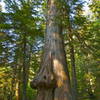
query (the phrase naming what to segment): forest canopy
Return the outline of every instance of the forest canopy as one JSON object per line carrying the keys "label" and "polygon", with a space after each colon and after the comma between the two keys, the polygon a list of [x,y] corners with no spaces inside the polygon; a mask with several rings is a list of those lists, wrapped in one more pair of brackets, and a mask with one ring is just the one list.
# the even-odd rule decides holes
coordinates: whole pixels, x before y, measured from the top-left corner
{"label": "forest canopy", "polygon": [[100,100],[100,1],[98,0],[0,0],[0,100]]}

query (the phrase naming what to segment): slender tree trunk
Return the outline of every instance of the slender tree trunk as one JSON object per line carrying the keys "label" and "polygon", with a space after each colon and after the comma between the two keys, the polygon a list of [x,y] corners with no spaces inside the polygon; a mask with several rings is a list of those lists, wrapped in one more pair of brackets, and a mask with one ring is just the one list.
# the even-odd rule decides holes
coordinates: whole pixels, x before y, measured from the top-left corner
{"label": "slender tree trunk", "polygon": [[69,34],[68,32],[69,36],[70,48],[70,56],[71,62],[72,76],[72,83],[71,81],[72,85],[72,96],[73,100],[77,100],[77,92],[78,94],[77,87],[77,82],[76,71],[75,58],[74,48],[73,41],[73,36],[72,27],[70,19],[69,11],[67,9],[68,19],[68,24],[69,22],[68,26],[68,30]]}
{"label": "slender tree trunk", "polygon": [[22,100],[27,100],[27,90],[28,80],[29,66],[29,49],[28,51],[29,48],[27,43],[26,34],[24,34],[23,45],[23,76],[22,81],[23,79],[22,89],[23,87],[22,94]]}
{"label": "slender tree trunk", "polygon": [[31,87],[33,88],[37,88],[38,90],[37,100],[72,100],[70,84],[69,76],[67,67],[65,54],[63,42],[61,34],[62,34],[61,22],[60,24],[59,21],[61,19],[58,19],[59,15],[59,11],[57,7],[57,2],[59,1],[53,0],[49,0],[48,3],[48,10],[47,23],[47,27],[46,31],[45,40],[44,54],[41,66],[40,71],[37,75],[33,80],[31,83]]}
{"label": "slender tree trunk", "polygon": [[27,86],[26,77],[27,72],[26,74],[26,66],[27,68],[26,61],[26,34],[24,35],[23,44],[23,73],[22,77],[23,75],[22,80],[23,81],[22,88],[22,100],[27,100],[27,95],[26,90]]}
{"label": "slender tree trunk", "polygon": [[16,87],[16,100],[22,100],[21,93],[21,87],[22,83],[21,85],[22,80],[21,73],[22,75],[21,69],[22,71],[22,65],[19,64],[18,67],[18,73],[16,74],[18,74],[17,78]]}
{"label": "slender tree trunk", "polygon": [[72,43],[73,42],[72,31],[70,24],[69,25],[69,29],[68,27],[69,32],[69,36],[70,48],[70,56],[71,62],[72,76],[72,83],[71,81],[72,85],[72,94],[73,100],[77,100],[77,92],[78,94],[77,89],[77,82],[76,71],[75,58],[74,47]]}
{"label": "slender tree trunk", "polygon": [[77,100],[77,82],[76,71],[75,60],[74,47],[72,45],[70,48],[70,55],[71,59],[72,73],[72,88],[73,100]]}
{"label": "slender tree trunk", "polygon": [[24,34],[23,43],[23,73],[22,82],[23,80],[22,89],[23,87],[22,94],[22,100],[27,100],[27,92],[26,94],[27,88],[27,66],[26,53],[26,34]]}

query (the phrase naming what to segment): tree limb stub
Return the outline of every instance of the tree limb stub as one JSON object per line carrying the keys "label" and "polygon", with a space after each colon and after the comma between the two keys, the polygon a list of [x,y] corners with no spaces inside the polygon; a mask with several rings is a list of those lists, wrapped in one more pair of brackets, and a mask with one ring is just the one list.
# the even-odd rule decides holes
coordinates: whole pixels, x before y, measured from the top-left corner
{"label": "tree limb stub", "polygon": [[41,68],[39,73],[35,76],[31,83],[30,82],[31,87],[36,89],[39,88],[52,88],[56,86],[56,81],[55,80],[53,71],[51,70],[52,66],[52,62],[51,57],[52,56],[48,55],[47,56],[44,63],[43,64]]}

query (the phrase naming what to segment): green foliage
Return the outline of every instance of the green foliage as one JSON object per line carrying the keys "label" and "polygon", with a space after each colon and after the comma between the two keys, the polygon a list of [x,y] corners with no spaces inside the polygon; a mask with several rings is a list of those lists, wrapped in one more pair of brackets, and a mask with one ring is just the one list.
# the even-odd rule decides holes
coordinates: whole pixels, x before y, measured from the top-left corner
{"label": "green foliage", "polygon": [[[3,100],[7,100],[9,96],[10,95],[12,99],[10,100],[16,100],[17,84],[19,87],[19,89],[21,89],[20,93],[22,96],[22,89],[23,65],[23,61],[27,61],[25,62],[29,67],[27,74],[28,72],[28,77],[27,92],[28,100],[35,100],[37,92],[36,90],[31,89],[30,85],[29,85],[31,80],[35,76],[39,69],[41,58],[43,52],[42,47],[44,45],[43,41],[44,39],[44,35],[45,31],[44,30],[46,27],[45,21],[46,21],[45,17],[47,13],[46,2],[46,0],[4,0],[6,9],[6,12],[2,12],[1,7],[0,10],[0,100],[5,99]],[[91,4],[88,4],[88,5],[90,9],[91,13],[90,17],[84,15],[83,12],[84,1],[76,0],[74,0],[66,2],[66,0],[60,0],[58,4],[58,8],[60,12],[62,12],[58,19],[56,19],[62,23],[64,40],[66,44],[67,58],[70,74],[71,77],[71,67],[70,50],[70,46],[72,45],[74,46],[75,58],[76,69],[78,85],[78,99],[81,100],[99,100],[100,98],[99,94],[100,86],[99,87],[100,67],[99,65],[100,61],[100,28],[100,7],[99,9],[100,1],[98,0],[92,0]],[[69,36],[69,26],[73,35]],[[70,41],[70,37],[74,38],[72,39],[74,40]],[[92,99],[91,96],[91,92],[94,97]],[[23,47],[26,42],[26,48]],[[26,53],[26,55],[23,54]]]}

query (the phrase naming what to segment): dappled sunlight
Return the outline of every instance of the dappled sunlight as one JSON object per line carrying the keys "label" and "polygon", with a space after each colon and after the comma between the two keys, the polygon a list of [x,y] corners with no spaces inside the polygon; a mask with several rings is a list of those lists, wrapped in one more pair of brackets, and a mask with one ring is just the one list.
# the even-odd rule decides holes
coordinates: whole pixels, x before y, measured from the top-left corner
{"label": "dappled sunlight", "polygon": [[64,80],[67,80],[66,74],[65,74],[64,70],[63,66],[64,67],[60,62],[59,60],[55,59],[53,61],[53,68],[54,72],[56,75],[57,79],[57,83],[58,87],[60,87],[64,84]]}
{"label": "dappled sunlight", "polygon": [[0,0],[0,100],[100,100],[100,41],[100,33],[99,35],[100,29],[100,11],[99,7],[100,3],[99,0]]}
{"label": "dappled sunlight", "polygon": [[56,40],[60,40],[61,38],[59,34],[59,33],[56,32],[52,34],[54,39]]}

